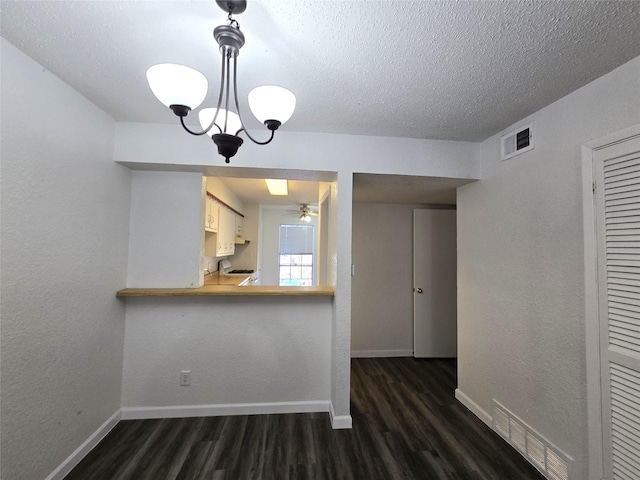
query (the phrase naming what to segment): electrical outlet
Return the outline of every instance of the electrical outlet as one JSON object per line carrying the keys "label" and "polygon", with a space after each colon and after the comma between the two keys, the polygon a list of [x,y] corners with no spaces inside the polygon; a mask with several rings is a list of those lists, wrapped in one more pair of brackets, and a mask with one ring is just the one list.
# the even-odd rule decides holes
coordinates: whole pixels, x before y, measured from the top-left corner
{"label": "electrical outlet", "polygon": [[182,370],[180,373],[180,385],[183,386],[190,386],[191,375],[191,371],[189,370]]}

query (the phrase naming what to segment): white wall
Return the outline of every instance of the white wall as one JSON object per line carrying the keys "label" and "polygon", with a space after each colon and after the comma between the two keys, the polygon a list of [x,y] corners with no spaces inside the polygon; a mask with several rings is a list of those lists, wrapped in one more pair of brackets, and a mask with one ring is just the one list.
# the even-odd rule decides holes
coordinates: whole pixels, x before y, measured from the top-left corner
{"label": "white wall", "polygon": [[[327,346],[331,341],[331,297],[209,297],[205,298],[166,298],[128,299],[124,363],[123,406],[142,408],[170,406],[207,406],[211,413],[223,405],[262,404],[269,410],[268,404],[283,402],[291,406],[294,402],[329,402],[331,353]],[[179,387],[179,372],[191,369],[191,387]]]}
{"label": "white wall", "polygon": [[353,203],[353,232],[352,261],[355,266],[355,275],[352,279],[352,300],[351,323],[352,329],[351,348],[353,357],[368,356],[412,356],[413,349],[413,209],[420,207],[413,205],[400,205],[369,203]]}
{"label": "white wall", "polygon": [[496,135],[481,144],[482,181],[458,188],[458,371],[459,391],[486,412],[491,413],[491,400],[496,399],[576,461],[575,479],[587,479],[587,425],[583,261],[583,242],[580,151],[583,143],[640,122],[640,57],[523,120],[521,125],[535,119],[535,150],[500,162],[500,136]]}
{"label": "white wall", "polygon": [[[332,336],[330,346],[332,357],[332,403],[334,410],[334,426],[350,426],[349,412],[351,332],[351,213],[353,173],[380,173],[475,179],[479,178],[478,144],[464,142],[291,132],[278,131],[277,137],[267,148],[245,142],[226,171],[229,176],[233,168],[273,169],[271,178],[287,177],[289,171],[295,172],[295,178],[316,181],[337,178],[331,187],[331,210],[327,278],[336,291],[332,313]],[[207,172],[211,167],[212,154],[216,158],[210,142],[205,139],[196,139],[184,133],[179,126],[126,123],[119,123],[117,131],[116,159],[134,169],[149,168]],[[322,179],[316,176],[318,171],[325,172]]]}
{"label": "white wall", "polygon": [[244,210],[245,208],[243,203],[223,182],[220,178],[208,176],[206,177],[206,187],[208,192],[215,196],[221,201],[225,203],[237,211],[244,214]]}
{"label": "white wall", "polygon": [[[262,232],[260,238],[261,261],[260,270],[260,280],[262,285],[279,285],[279,227],[283,224],[313,226],[317,229],[318,225],[317,216],[312,216],[310,222],[305,222],[299,219],[296,214],[291,215],[292,211],[296,211],[297,207],[280,207],[262,206],[261,211],[261,216]],[[317,262],[319,249],[317,243],[314,246],[314,268],[317,269]]]}
{"label": "white wall", "polygon": [[202,285],[201,260],[204,248],[203,238],[204,220],[203,185],[201,173],[176,172],[134,171],[132,179],[130,229],[127,287],[156,288],[194,288]]}
{"label": "white wall", "polygon": [[[267,146],[260,146],[248,141],[243,144],[229,167],[224,167],[230,177],[234,168],[284,169],[300,172],[309,171],[392,174],[479,179],[478,144],[465,142],[298,132],[289,132],[285,130],[277,132],[275,140]],[[217,155],[210,139],[194,137],[185,133],[179,125],[142,124],[138,123],[117,123],[116,160],[127,164],[134,168],[156,164],[160,168],[185,168],[206,170],[213,165],[224,165],[224,159]],[[317,178],[298,178],[317,182]]]}
{"label": "white wall", "polygon": [[82,96],[2,39],[1,44],[2,161],[1,320],[2,339],[1,420],[2,479],[12,480],[45,478],[120,408],[125,307],[114,295],[125,284],[130,200],[130,171],[113,161],[115,122]]}
{"label": "white wall", "polygon": [[328,253],[329,261],[328,276],[329,284],[335,287],[335,296],[333,305],[332,320],[333,335],[331,344],[332,358],[332,412],[334,428],[350,428],[352,424],[350,414],[350,365],[351,307],[352,303],[351,290],[352,198],[353,178],[352,172],[339,172],[336,181],[331,183],[329,207],[329,242]]}

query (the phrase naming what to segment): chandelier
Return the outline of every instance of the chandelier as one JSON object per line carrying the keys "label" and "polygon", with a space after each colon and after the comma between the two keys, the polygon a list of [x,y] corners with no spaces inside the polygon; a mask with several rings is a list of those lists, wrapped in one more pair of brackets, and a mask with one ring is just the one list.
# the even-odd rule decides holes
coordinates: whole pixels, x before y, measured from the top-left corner
{"label": "chandelier", "polygon": [[[203,131],[193,131],[183,122],[189,112],[199,107],[204,100],[208,89],[208,82],[204,75],[195,69],[182,65],[165,63],[152,66],[147,71],[147,80],[154,95],[177,115],[183,128],[192,135],[210,135],[227,164],[244,142],[238,135],[243,132],[250,140],[259,145],[266,145],[272,141],[276,130],[291,117],[295,108],[296,99],[293,93],[283,87],[271,85],[260,86],[250,91],[248,95],[249,106],[254,115],[271,133],[267,141],[259,141],[253,138],[247,130],[239,107],[237,88],[237,59],[240,49],[244,45],[245,39],[238,23],[231,15],[243,13],[246,8],[246,0],[216,0],[217,5],[228,13],[227,24],[218,26],[214,29],[213,36],[218,44],[222,59],[220,87],[216,108],[205,108],[199,111],[199,121]],[[232,100],[235,111],[230,110],[229,105]]]}

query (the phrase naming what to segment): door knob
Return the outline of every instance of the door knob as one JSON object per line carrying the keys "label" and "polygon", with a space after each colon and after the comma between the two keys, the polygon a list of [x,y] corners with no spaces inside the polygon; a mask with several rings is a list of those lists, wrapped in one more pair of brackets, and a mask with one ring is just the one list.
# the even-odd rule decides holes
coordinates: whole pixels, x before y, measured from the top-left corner
{"label": "door knob", "polygon": [[414,291],[419,294],[422,294],[423,292],[424,291],[420,288],[414,288]]}

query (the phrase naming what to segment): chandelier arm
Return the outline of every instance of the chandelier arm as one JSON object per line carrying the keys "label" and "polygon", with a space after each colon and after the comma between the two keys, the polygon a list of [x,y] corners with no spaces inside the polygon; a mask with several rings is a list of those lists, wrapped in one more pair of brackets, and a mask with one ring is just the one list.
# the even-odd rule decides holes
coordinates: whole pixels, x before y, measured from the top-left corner
{"label": "chandelier arm", "polygon": [[240,134],[242,132],[244,132],[251,141],[256,144],[261,145],[265,145],[270,143],[273,139],[275,134],[275,130],[271,130],[271,135],[269,139],[263,142],[259,141],[255,139],[249,134],[245,128],[241,128],[236,134],[236,136]]}
{"label": "chandelier arm", "polygon": [[261,142],[253,138],[246,129],[244,121],[239,106],[237,88],[237,58],[238,57],[234,58],[233,71],[233,85],[235,106],[241,123],[242,128],[237,131],[236,135],[243,131],[250,140],[255,143],[259,145],[265,145],[271,142],[274,138],[275,130],[271,130],[271,135],[269,139],[263,142]]}
{"label": "chandelier arm", "polygon": [[[221,131],[225,132],[227,131],[227,127],[229,107],[229,100],[230,70],[229,68],[230,56],[227,50],[225,48],[226,66],[226,78],[225,101],[225,110],[224,127]],[[235,58],[234,63],[235,65]]]}
{"label": "chandelier arm", "polygon": [[222,67],[220,89],[218,101],[215,114],[214,115],[211,122],[207,128],[202,131],[192,131],[184,122],[184,116],[181,116],[180,119],[181,124],[184,130],[191,134],[195,136],[200,136],[208,133],[213,126],[215,125],[219,132],[223,133],[222,129],[214,122],[219,112],[222,100],[224,90],[225,70],[228,74],[228,69],[226,67],[225,57],[223,54],[222,59]]}
{"label": "chandelier arm", "polygon": [[[229,73],[228,72],[228,60],[226,57],[226,51],[222,56],[221,74],[220,83],[220,87],[218,99],[216,108],[216,112],[212,118],[211,122],[206,130],[208,131],[215,125],[218,129],[221,134],[223,131],[215,122],[216,119],[219,112],[222,101],[223,93],[225,89],[225,72]],[[228,80],[227,85],[228,87]]]}
{"label": "chandelier arm", "polygon": [[180,119],[181,124],[184,130],[191,134],[196,136],[200,136],[205,134],[208,132],[205,130],[200,132],[194,131],[192,131],[184,122],[184,118],[186,117],[181,116]]}

